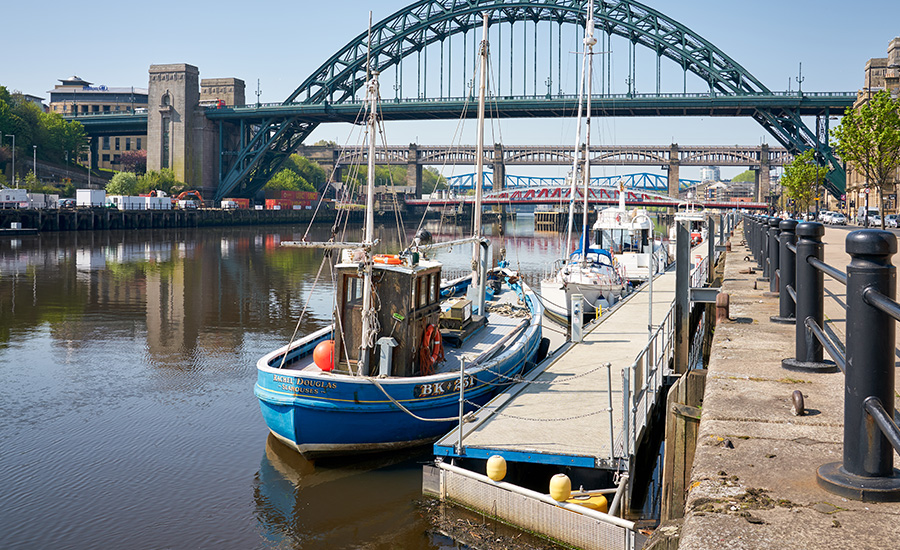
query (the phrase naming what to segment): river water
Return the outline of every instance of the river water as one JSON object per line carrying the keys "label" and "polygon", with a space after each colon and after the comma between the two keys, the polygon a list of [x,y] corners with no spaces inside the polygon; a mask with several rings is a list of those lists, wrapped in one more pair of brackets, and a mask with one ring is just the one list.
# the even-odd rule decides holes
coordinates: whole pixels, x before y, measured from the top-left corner
{"label": "river water", "polygon": [[[322,251],[282,248],[279,242],[300,238],[306,227],[258,226],[180,230],[51,233],[0,242],[0,548],[363,548],[455,549],[459,545],[436,531],[416,504],[421,495],[421,464],[431,459],[428,449],[417,453],[313,465],[269,437],[253,393],[256,358],[288,341],[305,306],[301,334],[330,323],[332,286],[325,276],[316,282]],[[491,227],[495,260],[503,246],[513,267],[540,277],[558,253],[559,236],[553,233],[534,234],[532,217],[522,216],[502,233]],[[448,270],[462,273],[471,263],[469,246],[439,254]],[[380,227],[381,251],[397,252],[396,230]],[[463,231],[429,226],[440,240],[463,236]],[[328,238],[328,226],[314,227],[309,239]]]}

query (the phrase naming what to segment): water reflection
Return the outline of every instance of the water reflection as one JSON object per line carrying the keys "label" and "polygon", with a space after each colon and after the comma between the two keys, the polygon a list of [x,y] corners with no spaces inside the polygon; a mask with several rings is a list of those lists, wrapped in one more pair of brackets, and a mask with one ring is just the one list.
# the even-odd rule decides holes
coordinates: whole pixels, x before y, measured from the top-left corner
{"label": "water reflection", "polygon": [[255,511],[265,539],[274,546],[302,548],[449,548],[429,538],[429,525],[415,513],[415,504],[421,495],[421,463],[429,457],[427,447],[414,452],[338,461],[315,465],[269,435],[254,489]]}

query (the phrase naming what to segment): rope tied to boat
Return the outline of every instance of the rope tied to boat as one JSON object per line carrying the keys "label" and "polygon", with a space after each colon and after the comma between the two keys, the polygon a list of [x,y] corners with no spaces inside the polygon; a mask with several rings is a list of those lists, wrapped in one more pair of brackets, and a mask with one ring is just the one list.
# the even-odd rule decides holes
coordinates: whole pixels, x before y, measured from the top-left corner
{"label": "rope tied to boat", "polygon": [[[378,381],[377,379],[373,378],[367,379],[372,382],[394,405],[407,414],[416,419],[425,422],[455,422],[459,420],[459,416],[431,419],[418,416],[403,405],[390,395]],[[475,422],[475,417],[474,413],[470,412],[463,417],[463,422]],[[479,405],[475,405],[476,407],[480,407]]]}
{"label": "rope tied to boat", "polygon": [[519,318],[530,317],[532,313],[528,307],[515,305],[510,303],[500,303],[498,304],[493,304],[486,307],[487,312],[497,314],[506,317]]}
{"label": "rope tied to boat", "polygon": [[495,371],[490,371],[498,377],[510,381],[499,384],[485,383],[488,385],[507,385],[511,383],[519,383],[543,385],[549,386],[555,384],[564,383],[584,377],[593,373],[601,369],[610,368],[612,364],[606,363],[598,366],[585,372],[566,377],[561,380],[525,380],[521,375],[509,376],[503,374]]}

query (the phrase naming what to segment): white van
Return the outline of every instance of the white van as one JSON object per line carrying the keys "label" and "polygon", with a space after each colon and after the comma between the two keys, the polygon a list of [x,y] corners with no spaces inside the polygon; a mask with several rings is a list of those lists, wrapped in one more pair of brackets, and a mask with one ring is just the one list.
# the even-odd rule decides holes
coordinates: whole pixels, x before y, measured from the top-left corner
{"label": "white van", "polygon": [[879,216],[879,210],[874,207],[868,207],[868,214],[866,214],[866,207],[861,207],[857,209],[856,216],[855,220],[857,225],[864,225],[868,217],[869,226],[873,224],[873,220],[871,218]]}

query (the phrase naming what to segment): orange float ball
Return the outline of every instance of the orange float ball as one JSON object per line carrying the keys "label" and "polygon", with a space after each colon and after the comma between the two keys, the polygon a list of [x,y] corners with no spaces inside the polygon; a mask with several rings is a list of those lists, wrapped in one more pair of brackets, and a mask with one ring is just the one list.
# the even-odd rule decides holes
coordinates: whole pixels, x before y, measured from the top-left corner
{"label": "orange float ball", "polygon": [[334,340],[327,340],[319,343],[316,347],[313,354],[315,364],[323,371],[329,371],[333,370],[334,366],[333,360],[334,356]]}

